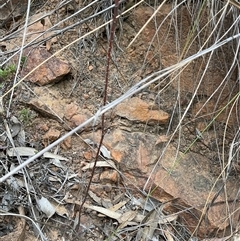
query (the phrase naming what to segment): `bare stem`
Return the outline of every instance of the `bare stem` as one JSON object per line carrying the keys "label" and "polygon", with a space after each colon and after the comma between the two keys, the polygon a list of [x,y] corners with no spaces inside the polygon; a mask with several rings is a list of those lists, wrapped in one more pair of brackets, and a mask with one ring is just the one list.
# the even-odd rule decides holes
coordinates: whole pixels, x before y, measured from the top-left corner
{"label": "bare stem", "polygon": [[[111,55],[113,44],[115,31],[116,27],[118,11],[119,4],[119,0],[115,0],[115,4],[113,18],[111,29],[107,54],[107,59],[105,79],[105,83],[103,99],[103,106],[105,106],[107,102],[107,92],[109,81],[109,71],[110,67]],[[100,153],[100,149],[102,145],[105,133],[105,114],[103,113],[101,117],[101,131],[102,129],[101,138],[98,147],[97,152],[92,170],[89,182],[87,188],[86,193],[82,202],[79,209],[79,221],[77,227],[78,231],[81,223],[81,215],[84,203],[85,203],[87,198],[88,194],[96,168],[96,164]]]}

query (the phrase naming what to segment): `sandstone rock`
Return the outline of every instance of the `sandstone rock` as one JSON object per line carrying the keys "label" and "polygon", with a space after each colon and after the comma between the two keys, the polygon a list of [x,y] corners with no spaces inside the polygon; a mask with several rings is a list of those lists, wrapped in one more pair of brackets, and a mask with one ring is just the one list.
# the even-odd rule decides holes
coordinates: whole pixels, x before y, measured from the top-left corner
{"label": "sandstone rock", "polygon": [[[192,113],[193,117],[196,118],[203,116],[205,121],[205,125],[206,127],[206,122],[209,123],[213,118],[217,117],[216,120],[222,123],[227,123],[227,125],[232,126],[237,123],[238,123],[238,119],[240,118],[240,112],[232,111],[231,109],[232,105],[229,105],[229,107],[224,109],[218,116],[217,115],[220,111],[222,109],[226,106],[228,105],[228,99],[225,99],[220,105],[215,102],[216,101],[210,100],[207,102],[203,100],[201,100],[193,106]],[[199,126],[197,128],[202,131],[204,128],[203,129],[204,124],[199,124],[198,122],[197,126]],[[236,105],[235,108],[239,108]]]}
{"label": "sandstone rock", "polygon": [[[33,90],[37,97],[27,94],[20,97],[19,101],[29,106],[41,114],[42,116],[51,118],[56,120],[61,123],[64,121],[64,128],[67,130],[74,128],[82,123],[91,117],[92,115],[88,109],[82,108],[75,103],[68,104],[70,100],[62,98],[62,97],[56,89],[51,88],[51,91],[47,88],[43,87],[35,87]],[[95,125],[99,125],[100,121],[101,120],[97,120]],[[92,128],[92,124],[91,124],[84,128]]]}
{"label": "sandstone rock", "polygon": [[65,115],[64,113],[65,118],[69,120],[70,119],[75,115],[79,113],[80,111],[80,110],[79,106],[75,103],[70,103],[72,104],[68,104],[65,109]]}
{"label": "sandstone rock", "polygon": [[50,90],[44,87],[36,87],[32,89],[34,90],[33,91],[36,95],[37,96],[33,96],[28,94],[24,94],[20,97],[19,101],[29,106],[41,114],[42,116],[47,117],[54,119],[55,119],[61,123],[64,116],[65,105],[66,106],[67,105],[66,100],[62,98],[58,92],[58,91]]}
{"label": "sandstone rock", "polygon": [[[45,85],[54,83],[59,81],[66,75],[70,72],[70,67],[68,63],[54,56],[48,61],[42,65],[32,73],[29,75],[27,79],[31,80],[30,81],[39,85]],[[30,50],[32,51],[26,50],[24,54],[26,56],[27,56],[26,62],[22,70],[21,75],[23,77],[44,61],[52,55],[45,49],[43,48],[37,48],[35,49]]]}
{"label": "sandstone rock", "polygon": [[70,135],[69,137],[68,137],[61,143],[61,147],[65,150],[67,150],[71,148],[73,146],[71,145],[72,139]]}
{"label": "sandstone rock", "polygon": [[[47,41],[45,40],[48,38],[53,35],[54,35],[54,31],[48,29],[52,28],[52,22],[51,22],[49,17],[46,17],[45,13],[43,12],[39,12],[30,17],[30,22],[32,22],[34,23],[27,27],[27,32],[29,33],[26,38],[26,43],[28,43],[32,41],[36,38],[38,38],[38,40],[44,40],[46,44],[46,49],[49,50],[50,50],[51,46],[51,44],[57,42],[57,38],[56,36],[51,38]],[[39,33],[40,32],[45,31],[45,34],[41,36]],[[61,27],[63,27],[62,24]],[[40,19],[42,20],[37,20]]]}
{"label": "sandstone rock", "polygon": [[165,124],[168,122],[169,116],[167,113],[161,110],[152,110],[150,105],[142,100],[136,97],[134,97],[120,104],[116,107],[116,113],[117,115],[128,119],[132,121],[140,122],[150,124],[150,125],[155,124]]}
{"label": "sandstone rock", "polygon": [[61,131],[51,128],[50,128],[48,132],[43,136],[43,142],[44,146],[46,146],[53,142],[59,138],[61,133],[59,132]]}
{"label": "sandstone rock", "polygon": [[[232,74],[228,72],[233,61],[234,55],[226,47],[220,54],[216,51],[210,55],[211,60],[207,65],[207,71],[205,71],[206,61],[209,58],[209,54],[205,56],[206,59],[199,58],[193,61],[180,72],[182,73],[176,72],[178,76],[172,75],[172,85],[177,91],[180,87],[181,101],[185,101],[185,96],[187,92],[193,94],[198,86],[197,94],[200,99],[207,96],[211,96],[210,106],[213,102],[214,107],[209,109],[208,114],[214,112],[224,106],[238,91],[235,87],[236,81],[238,75],[237,68],[232,69]],[[176,17],[179,23],[175,26],[171,24],[171,18],[164,19],[170,12],[173,8],[168,4],[161,6],[161,10],[157,12],[153,20],[146,25],[138,38],[138,42],[143,41],[143,45],[150,41],[154,49],[161,54],[161,64],[165,67],[172,66],[180,61],[179,57],[176,52],[176,39],[178,38],[179,49],[181,53],[185,48],[188,41],[190,29],[189,20],[191,17],[187,8],[182,8],[182,12]],[[147,21],[153,14],[154,8],[141,6],[136,9],[130,17],[129,21],[134,23],[137,32]],[[195,54],[199,48],[198,41],[193,41],[185,54],[184,58]],[[205,12],[199,23],[200,28],[205,28],[208,17]],[[236,113],[232,113],[228,125],[233,126],[236,120],[240,118],[239,113],[236,117]],[[199,37],[201,42],[205,42],[207,37],[206,35],[200,33]],[[229,111],[229,110],[220,115],[218,119],[226,119]],[[154,65],[155,58],[150,58],[147,65]],[[176,27],[181,33],[181,38],[176,37]],[[226,66],[217,68],[216,66],[222,66],[222,60],[226,60]],[[161,26],[161,27],[156,34],[156,26]],[[226,28],[229,21],[224,22]],[[207,117],[212,118],[209,114],[208,116],[204,116],[205,119]],[[135,54],[139,54],[139,51],[134,51]],[[144,58],[148,58],[144,52]]]}
{"label": "sandstone rock", "polygon": [[[53,30],[48,30],[53,26],[48,16],[46,17],[45,11],[36,13],[31,16],[27,22],[32,23],[26,28],[27,34],[25,40],[25,44],[32,43],[37,40],[38,41],[44,41],[46,45],[46,48],[48,51],[53,43],[57,42],[57,37],[51,37],[55,34]],[[4,27],[9,27],[10,24],[12,24],[12,28],[19,23],[12,20],[17,20],[26,14],[27,2],[26,0],[20,1],[22,0],[12,0],[7,3],[13,3],[14,10],[9,16],[9,12],[4,7],[0,9],[0,24],[2,23]],[[8,51],[16,49],[16,46],[21,46],[22,42],[22,37],[24,33],[25,28],[21,28],[22,30],[18,29],[18,34],[15,38],[11,39],[7,39],[1,42],[5,47]],[[25,57],[28,51],[24,50]],[[64,27],[61,23],[58,27]],[[0,6],[2,6],[1,1],[4,0],[0,0]],[[41,4],[37,6],[37,8],[41,6]],[[36,5],[33,9],[36,10]]]}
{"label": "sandstone rock", "polygon": [[[81,124],[87,120],[92,116],[90,112],[86,109],[80,109],[80,108],[77,104],[73,103],[69,104],[65,107],[65,113],[64,115],[67,126],[66,127],[67,129],[72,128],[74,128]],[[91,125],[87,126],[86,125],[85,129],[91,127]]]}
{"label": "sandstone rock", "polygon": [[41,123],[37,125],[36,128],[36,129],[40,131],[46,132],[50,129],[49,128],[46,123]]}
{"label": "sandstone rock", "polygon": [[[191,222],[187,224],[192,232],[198,224],[199,220],[194,218],[194,215],[199,216],[204,209],[204,206],[211,201],[220,188],[223,183],[211,174],[211,161],[201,155],[193,153],[184,154],[180,152],[176,159],[176,149],[170,146],[160,161],[160,166],[156,171],[153,177],[151,185],[157,186],[159,190],[154,194],[154,191],[152,195],[159,200],[161,200],[162,193],[160,192],[169,194],[175,198],[179,198],[179,202],[185,203],[186,207],[192,207],[191,213],[183,212],[184,219]],[[224,230],[229,224],[228,213],[225,212],[227,205],[230,210],[236,210],[239,204],[229,204],[231,203],[226,204],[226,197],[223,191],[216,200],[217,205],[212,205],[209,210],[206,217],[203,219],[198,231],[198,235],[202,236],[209,233],[214,230]],[[232,178],[228,178],[226,194],[229,200],[237,196],[237,182]],[[232,221],[231,225],[236,226],[236,217],[231,220]],[[239,216],[239,212],[235,215]]]}
{"label": "sandstone rock", "polygon": [[90,149],[90,151],[84,151],[83,155],[85,159],[89,161],[90,160],[93,158],[93,153]]}
{"label": "sandstone rock", "polygon": [[[167,17],[170,13],[173,7],[169,4],[164,4],[161,8],[156,14],[154,8],[150,7],[141,6],[135,9],[127,21],[134,25],[136,33],[138,32],[147,21],[155,14],[154,19],[147,24],[133,45],[133,50],[129,49],[132,60],[130,61],[136,63],[139,61],[139,54],[141,54],[146,60],[148,66],[147,68],[149,72],[154,71],[160,67],[157,67],[157,62],[159,62],[159,58],[157,53],[161,52],[161,64],[166,67],[170,66],[177,63],[178,59],[175,49],[175,45],[176,39],[174,25],[171,29],[171,23],[166,21],[172,21]],[[156,36],[156,26],[161,26],[160,32],[158,29],[158,36]],[[136,44],[138,51],[134,51]],[[148,47],[151,43],[151,49]],[[142,46],[146,46],[145,50]],[[163,22],[168,24],[162,24]]]}
{"label": "sandstone rock", "polygon": [[117,183],[119,179],[119,175],[117,171],[115,170],[108,170],[104,171],[101,173],[100,180],[105,181],[103,182],[108,182]]}
{"label": "sandstone rock", "polygon": [[82,113],[74,115],[69,121],[68,119],[68,126],[71,126],[69,127],[74,128],[78,126],[87,120],[91,117],[90,113],[86,110],[82,111],[86,113]]}
{"label": "sandstone rock", "polygon": [[[164,154],[157,143],[158,137],[150,134],[137,132],[128,132],[117,129],[106,134],[104,138],[103,144],[111,153],[112,158],[118,162],[118,167],[125,178],[123,183],[130,186],[135,185],[135,187],[151,192],[151,196],[162,202],[174,199],[165,209],[168,213],[175,213],[181,211],[179,215],[182,219],[186,221],[185,225],[193,232],[198,225],[205,205],[210,202],[218,191],[222,184],[220,180],[216,181],[211,172],[211,161],[200,154],[190,153],[184,154],[179,152],[170,144]],[[217,230],[222,231],[229,226],[228,213],[225,212],[226,208],[226,197],[222,192],[216,200],[217,205],[211,206],[207,215],[202,221],[198,229],[198,235],[203,236]],[[234,179],[228,178],[226,194],[229,200],[234,200],[238,192],[238,184]],[[236,214],[232,220],[233,227],[237,226],[237,219],[240,213],[236,211],[240,206],[238,203],[229,203],[227,204],[232,213],[235,209]],[[84,135],[84,137],[92,140],[99,144],[100,136],[100,132]],[[115,180],[106,170],[103,177]],[[180,210],[174,207],[181,207]]]}

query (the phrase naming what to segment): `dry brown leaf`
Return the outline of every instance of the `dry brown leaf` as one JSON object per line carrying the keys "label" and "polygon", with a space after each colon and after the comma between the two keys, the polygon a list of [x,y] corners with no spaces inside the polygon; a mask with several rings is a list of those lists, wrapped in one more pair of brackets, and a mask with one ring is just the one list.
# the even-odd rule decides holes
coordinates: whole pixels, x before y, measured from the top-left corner
{"label": "dry brown leaf", "polygon": [[120,224],[119,229],[123,228],[128,225],[129,225],[129,221],[130,222],[134,219],[137,214],[137,211],[135,211],[131,210],[131,211],[126,212],[122,214],[120,218],[119,217],[118,221],[121,225]]}
{"label": "dry brown leaf", "polygon": [[90,190],[89,190],[88,194],[94,201],[100,205],[101,205],[102,201],[103,200],[94,193]]}
{"label": "dry brown leaf", "polygon": [[[109,208],[105,206],[103,205],[105,208],[108,208],[108,210],[112,211],[116,211],[120,209],[122,207],[128,202],[126,201],[122,201],[124,202],[121,202],[113,206],[109,207]],[[98,216],[101,217],[101,215]]]}
{"label": "dry brown leaf", "polygon": [[124,201],[120,202],[110,208],[108,209],[112,211],[117,211],[118,210],[125,205],[128,201]]}
{"label": "dry brown leaf", "polygon": [[175,221],[178,217],[178,215],[168,215],[170,216],[166,216],[160,217],[160,218],[158,222],[160,224],[164,224],[169,223]]}
{"label": "dry brown leaf", "polygon": [[85,209],[86,208],[90,208],[88,209],[94,210],[100,213],[104,214],[104,215],[114,219],[117,220],[121,218],[122,214],[115,212],[105,208],[92,205],[84,204]]}
{"label": "dry brown leaf", "polygon": [[[117,169],[113,161],[107,160],[109,161],[99,161],[96,163],[96,167],[110,167],[116,169]],[[94,164],[95,163],[90,163],[88,164],[81,169],[84,171],[85,171],[85,170],[93,168]]]}
{"label": "dry brown leaf", "polygon": [[141,234],[142,238],[143,241],[151,240],[153,237],[154,232],[156,229],[158,225],[159,213],[157,210],[153,210],[147,219],[146,223],[145,221],[146,226],[142,229],[140,229]]}
{"label": "dry brown leaf", "polygon": [[50,204],[54,207],[56,213],[61,216],[63,217],[65,216],[70,217],[70,215],[68,209],[66,209],[64,204],[55,199],[56,200],[52,199],[49,199]]}
{"label": "dry brown leaf", "polygon": [[163,231],[167,241],[174,241],[173,237],[172,236],[169,232],[170,231],[163,230],[165,231]]}

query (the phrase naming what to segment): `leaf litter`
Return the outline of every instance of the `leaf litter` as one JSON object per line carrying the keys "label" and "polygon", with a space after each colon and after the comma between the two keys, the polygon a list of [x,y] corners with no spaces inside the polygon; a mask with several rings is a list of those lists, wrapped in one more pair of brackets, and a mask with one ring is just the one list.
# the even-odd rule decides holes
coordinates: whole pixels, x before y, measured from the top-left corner
{"label": "leaf litter", "polygon": [[[73,206],[79,205],[79,201],[70,200],[69,198],[66,198],[66,193],[63,195],[62,191],[67,187],[71,187],[75,183],[80,183],[75,173],[62,163],[69,161],[68,159],[55,153],[48,152],[41,158],[45,159],[40,170],[39,168],[35,169],[33,165],[28,172],[32,181],[27,184],[30,193],[32,197],[32,201],[36,203],[36,209],[39,214],[41,213],[51,220],[54,215],[58,215],[64,218],[74,218]],[[95,193],[90,190],[89,195],[97,206],[89,203],[84,204],[85,209],[98,212],[100,218],[109,218],[117,221],[118,225],[116,236],[120,235],[124,228],[129,227],[135,227],[135,230],[140,229],[137,227],[143,223],[152,223],[151,226],[147,225],[142,232],[138,231],[137,237],[141,237],[143,241],[152,236],[157,227],[161,222],[156,222],[156,219],[166,220],[163,223],[169,223],[175,220],[164,217],[159,218],[159,214],[155,209],[154,205],[146,203],[146,199],[141,198],[137,202],[139,206],[136,210],[132,210],[129,205],[130,202],[136,203],[136,200],[127,199],[123,196],[114,205],[112,200],[100,197]],[[3,196],[0,206],[4,212],[9,212],[16,204],[16,193],[20,193],[25,187],[25,182],[22,178],[23,173],[22,170],[6,181],[14,192],[10,191]],[[6,151],[8,157],[12,159],[19,157],[24,159],[34,155],[39,151],[33,147],[19,146],[20,147],[8,148]],[[110,168],[117,169],[114,162],[110,160],[106,160],[97,162],[97,168]],[[15,120],[16,126],[13,137],[16,138],[22,127],[16,119]],[[101,150],[102,153],[105,158],[111,158],[110,152],[103,146]],[[24,203],[27,204],[27,197],[23,195],[21,199],[17,202],[20,207],[24,207]],[[48,193],[39,190],[35,185],[37,184],[46,188],[48,184]],[[82,167],[83,171],[92,168],[92,162]],[[88,140],[84,140],[93,146],[94,143]],[[69,196],[74,196],[69,189],[68,193]],[[45,173],[43,178],[37,174]],[[14,163],[12,163],[11,168],[14,168]],[[149,211],[154,213],[149,216]],[[144,221],[148,216],[148,222]],[[73,207],[69,209],[69,205]]]}

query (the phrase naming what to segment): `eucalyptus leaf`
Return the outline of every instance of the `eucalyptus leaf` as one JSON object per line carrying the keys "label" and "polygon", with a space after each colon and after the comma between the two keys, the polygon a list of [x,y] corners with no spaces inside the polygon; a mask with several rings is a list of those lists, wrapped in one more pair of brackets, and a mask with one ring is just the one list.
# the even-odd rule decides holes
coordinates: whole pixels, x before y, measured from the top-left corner
{"label": "eucalyptus leaf", "polygon": [[40,198],[42,199],[37,200],[37,202],[41,211],[46,214],[48,218],[49,218],[54,215],[55,211],[55,209],[53,205],[44,197]]}

